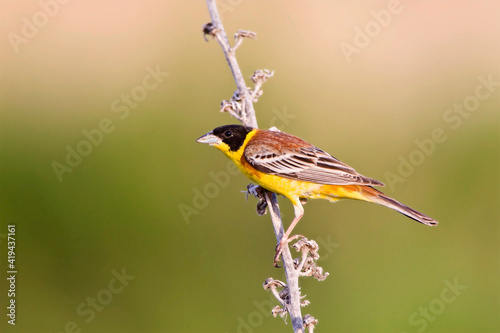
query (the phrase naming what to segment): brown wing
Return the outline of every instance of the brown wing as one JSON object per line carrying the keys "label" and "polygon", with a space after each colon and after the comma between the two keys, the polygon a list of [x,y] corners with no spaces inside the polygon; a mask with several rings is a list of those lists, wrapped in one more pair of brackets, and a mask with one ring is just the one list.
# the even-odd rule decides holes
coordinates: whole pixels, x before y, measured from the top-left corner
{"label": "brown wing", "polygon": [[260,130],[250,141],[245,149],[244,156],[248,163],[259,171],[291,179],[306,181],[322,184],[339,185],[376,185],[385,186],[381,182],[361,175],[352,168],[333,157],[320,149],[297,137],[281,132]]}

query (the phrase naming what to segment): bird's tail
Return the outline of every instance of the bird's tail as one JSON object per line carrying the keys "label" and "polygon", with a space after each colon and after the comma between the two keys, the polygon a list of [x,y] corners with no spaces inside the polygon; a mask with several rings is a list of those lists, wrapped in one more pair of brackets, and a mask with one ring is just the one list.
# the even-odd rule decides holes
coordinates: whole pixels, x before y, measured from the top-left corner
{"label": "bird's tail", "polygon": [[392,209],[402,214],[423,224],[430,226],[435,226],[439,223],[437,221],[403,204],[375,189],[371,187],[367,186],[363,186],[362,194],[366,199],[366,200],[374,203],[379,204]]}

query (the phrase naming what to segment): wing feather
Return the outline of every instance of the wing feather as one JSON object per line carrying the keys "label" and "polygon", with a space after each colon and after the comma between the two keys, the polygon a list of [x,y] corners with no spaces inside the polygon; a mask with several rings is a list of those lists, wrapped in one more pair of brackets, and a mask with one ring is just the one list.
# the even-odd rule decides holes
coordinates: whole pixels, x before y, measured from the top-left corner
{"label": "wing feather", "polygon": [[276,175],[287,178],[323,184],[338,185],[375,185],[384,186],[381,182],[364,176],[358,173],[351,167],[341,162],[333,156],[297,137],[282,132],[266,131],[259,131],[252,139],[245,149],[244,157],[248,163],[258,170],[265,173]]}

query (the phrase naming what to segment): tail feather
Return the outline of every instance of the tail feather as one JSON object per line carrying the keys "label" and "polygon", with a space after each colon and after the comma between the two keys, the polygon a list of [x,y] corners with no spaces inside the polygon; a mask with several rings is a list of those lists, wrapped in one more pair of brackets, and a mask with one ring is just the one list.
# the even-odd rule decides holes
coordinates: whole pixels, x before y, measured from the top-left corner
{"label": "tail feather", "polygon": [[435,226],[439,223],[430,217],[415,210],[403,204],[375,189],[370,187],[365,187],[363,194],[368,194],[369,201],[379,204],[392,209],[416,221],[429,226]]}

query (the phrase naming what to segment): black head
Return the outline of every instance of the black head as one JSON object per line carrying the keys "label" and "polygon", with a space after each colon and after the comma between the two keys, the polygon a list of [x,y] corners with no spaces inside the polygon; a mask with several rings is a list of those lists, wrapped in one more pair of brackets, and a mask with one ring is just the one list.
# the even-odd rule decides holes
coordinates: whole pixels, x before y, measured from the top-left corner
{"label": "black head", "polygon": [[241,147],[245,140],[247,134],[253,130],[253,128],[240,125],[226,125],[215,128],[212,132],[214,136],[219,137],[222,141],[228,145],[231,151],[237,151]]}

